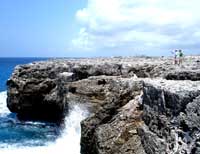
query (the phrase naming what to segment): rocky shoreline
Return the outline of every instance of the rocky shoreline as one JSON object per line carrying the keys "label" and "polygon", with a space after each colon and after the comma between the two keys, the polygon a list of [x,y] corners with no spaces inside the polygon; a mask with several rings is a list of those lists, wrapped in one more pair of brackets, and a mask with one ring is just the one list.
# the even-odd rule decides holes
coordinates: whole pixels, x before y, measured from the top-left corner
{"label": "rocky shoreline", "polygon": [[87,58],[81,59],[54,59],[46,61],[17,66],[9,80],[7,81],[8,91],[7,105],[11,112],[17,113],[18,117],[24,120],[28,119],[54,121],[59,123],[67,112],[69,105],[77,102],[85,104],[91,112],[90,116],[81,122],[81,154],[176,154],[196,154],[200,153],[200,66],[198,61],[200,57],[194,56],[185,58],[183,66],[174,66],[172,58],[140,57]]}

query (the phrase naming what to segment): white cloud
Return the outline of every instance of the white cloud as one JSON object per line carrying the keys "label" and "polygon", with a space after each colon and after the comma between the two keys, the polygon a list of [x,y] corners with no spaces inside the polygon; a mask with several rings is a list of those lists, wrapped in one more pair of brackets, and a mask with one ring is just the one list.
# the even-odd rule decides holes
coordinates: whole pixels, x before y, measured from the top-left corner
{"label": "white cloud", "polygon": [[199,10],[200,0],[127,0],[88,0],[88,4],[87,7],[77,11],[76,16],[82,27],[78,35],[72,42],[75,47],[80,47],[78,49],[95,51],[105,49],[112,50],[121,49],[129,51],[136,49],[145,52],[151,50],[157,51],[168,50],[175,47],[179,48],[196,50],[199,46],[200,34],[199,25],[200,27],[200,15]]}

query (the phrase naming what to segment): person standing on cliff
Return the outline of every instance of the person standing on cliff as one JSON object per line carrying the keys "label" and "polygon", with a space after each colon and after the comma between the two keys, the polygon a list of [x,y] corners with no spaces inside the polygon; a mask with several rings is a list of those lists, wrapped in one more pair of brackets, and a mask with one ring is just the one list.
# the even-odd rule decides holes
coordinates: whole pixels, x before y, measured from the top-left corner
{"label": "person standing on cliff", "polygon": [[175,65],[178,64],[178,50],[174,50],[176,51],[172,52],[174,55],[174,63]]}
{"label": "person standing on cliff", "polygon": [[183,54],[182,50],[179,50],[178,55],[178,65],[182,65],[183,59]]}

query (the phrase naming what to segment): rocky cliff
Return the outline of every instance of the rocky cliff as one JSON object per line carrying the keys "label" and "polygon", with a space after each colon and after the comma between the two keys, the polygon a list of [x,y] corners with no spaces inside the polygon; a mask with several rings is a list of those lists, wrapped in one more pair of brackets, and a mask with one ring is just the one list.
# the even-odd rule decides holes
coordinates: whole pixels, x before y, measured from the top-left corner
{"label": "rocky cliff", "polygon": [[38,62],[16,67],[11,77],[7,82],[8,88],[8,95],[7,104],[9,109],[17,114],[20,119],[46,120],[51,121],[60,122],[67,111],[69,104],[78,103],[85,104],[91,113],[89,117],[81,122],[81,154],[151,154],[178,153],[195,154],[200,153],[200,126],[199,128],[200,118],[199,102],[200,100],[200,66],[196,61],[199,57],[186,57],[183,66],[175,66],[172,64],[173,60],[169,58],[153,58],[119,57],[117,58],[73,59],[56,59],[43,62]]}

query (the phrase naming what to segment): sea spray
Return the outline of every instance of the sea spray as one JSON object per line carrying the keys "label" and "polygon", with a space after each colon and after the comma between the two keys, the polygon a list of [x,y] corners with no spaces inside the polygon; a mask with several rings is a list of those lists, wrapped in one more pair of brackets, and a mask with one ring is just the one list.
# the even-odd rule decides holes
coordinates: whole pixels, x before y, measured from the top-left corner
{"label": "sea spray", "polygon": [[7,107],[6,102],[7,96],[7,92],[5,91],[1,92],[0,93],[0,116],[5,116],[9,114],[10,112]]}
{"label": "sea spray", "polygon": [[[16,137],[15,133],[16,129],[16,125],[18,128],[20,125],[20,129],[23,129],[22,133],[27,133],[27,129],[30,134],[29,138],[27,138],[27,134],[24,135],[22,134],[20,139],[24,139],[20,141],[17,137],[16,139],[16,143],[15,144],[11,143],[9,143],[10,139],[6,142],[1,142],[1,137],[0,140],[0,154],[28,154],[26,153],[33,154],[53,154],[57,153],[64,154],[68,153],[69,154],[80,154],[80,138],[81,134],[80,123],[83,119],[87,117],[89,113],[88,113],[86,108],[83,105],[79,104],[73,104],[75,105],[71,106],[68,114],[65,119],[64,126],[65,127],[61,130],[60,135],[55,138],[56,135],[54,135],[55,131],[54,128],[56,128],[49,125],[45,125],[44,123],[34,122],[28,122],[22,123],[18,121],[16,120],[18,119],[13,119],[14,123],[14,128],[9,125],[8,124],[6,130],[8,129],[10,134],[12,134],[14,139]],[[1,119],[8,118],[10,113],[6,106],[6,92],[2,92],[1,94],[0,92],[0,117]],[[37,137],[37,133],[42,138],[40,141]],[[51,135],[51,129],[53,133]],[[53,137],[56,140],[52,140]],[[15,123],[18,123],[17,126]],[[43,138],[46,138],[45,141]],[[34,135],[36,135],[35,139]],[[0,130],[1,132],[1,127]]]}

